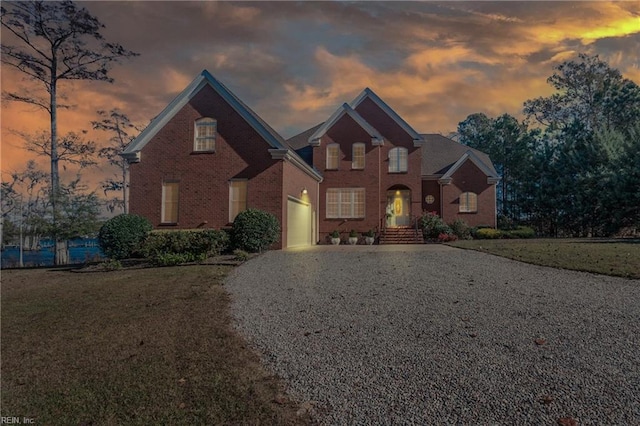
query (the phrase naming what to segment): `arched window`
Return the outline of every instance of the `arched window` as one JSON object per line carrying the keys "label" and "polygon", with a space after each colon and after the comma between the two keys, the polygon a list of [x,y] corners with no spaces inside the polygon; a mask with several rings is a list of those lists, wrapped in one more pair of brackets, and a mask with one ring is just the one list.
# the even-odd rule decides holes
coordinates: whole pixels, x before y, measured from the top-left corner
{"label": "arched window", "polygon": [[334,143],[327,145],[326,152],[326,169],[333,170],[337,170],[339,162],[339,145]]}
{"label": "arched window", "polygon": [[365,165],[365,143],[354,143],[352,146],[352,169],[364,169]]}
{"label": "arched window", "polygon": [[407,172],[408,168],[407,160],[408,158],[408,150],[405,148],[398,147],[390,150],[389,153],[389,173],[398,173]]}
{"label": "arched window", "polygon": [[477,194],[472,192],[465,192],[460,195],[459,204],[459,212],[470,213],[477,212]]}
{"label": "arched window", "polygon": [[215,151],[215,143],[217,126],[217,122],[214,118],[204,117],[196,120],[195,125],[194,151]]}

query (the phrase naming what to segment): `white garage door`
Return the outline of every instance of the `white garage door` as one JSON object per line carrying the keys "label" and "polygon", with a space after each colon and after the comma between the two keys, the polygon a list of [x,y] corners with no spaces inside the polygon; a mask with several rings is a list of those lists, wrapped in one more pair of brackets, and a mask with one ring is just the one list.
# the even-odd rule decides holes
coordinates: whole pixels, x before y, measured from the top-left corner
{"label": "white garage door", "polygon": [[287,208],[288,206],[287,223],[287,247],[307,246],[311,244],[312,225],[311,222],[311,210],[310,205],[294,199],[289,198]]}

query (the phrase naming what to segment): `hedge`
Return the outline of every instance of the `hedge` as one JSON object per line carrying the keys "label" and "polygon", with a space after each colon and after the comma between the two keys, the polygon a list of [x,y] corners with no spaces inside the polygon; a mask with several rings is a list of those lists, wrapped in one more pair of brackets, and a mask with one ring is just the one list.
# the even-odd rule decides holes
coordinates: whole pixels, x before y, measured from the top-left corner
{"label": "hedge", "polygon": [[152,228],[151,223],[145,218],[137,215],[129,214],[121,214],[106,221],[100,229],[98,235],[98,239],[100,247],[105,255],[112,259],[125,259],[136,255],[138,250]]}

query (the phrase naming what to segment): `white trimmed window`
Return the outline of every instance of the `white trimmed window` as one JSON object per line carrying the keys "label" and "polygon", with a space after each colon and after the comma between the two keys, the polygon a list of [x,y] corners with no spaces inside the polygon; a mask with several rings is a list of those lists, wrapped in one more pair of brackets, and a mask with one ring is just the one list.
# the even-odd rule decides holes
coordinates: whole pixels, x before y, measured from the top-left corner
{"label": "white trimmed window", "polygon": [[242,211],[246,210],[247,200],[247,180],[235,180],[230,182],[229,201],[229,222],[233,222],[236,216]]}
{"label": "white trimmed window", "polygon": [[328,144],[326,150],[326,169],[333,170],[337,170],[339,162],[339,144]]}
{"label": "white trimmed window", "polygon": [[408,151],[406,148],[399,147],[389,150],[389,173],[396,173],[407,172],[408,168]]}
{"label": "white trimmed window", "polygon": [[365,165],[365,143],[354,143],[352,147],[352,169],[364,169]]}
{"label": "white trimmed window", "polygon": [[326,218],[365,218],[365,188],[328,188],[326,195]]}
{"label": "white trimmed window", "polygon": [[179,190],[179,182],[164,182],[162,188],[162,198],[161,219],[161,223],[169,224],[178,222],[178,212]]}
{"label": "white trimmed window", "polygon": [[477,194],[472,192],[465,192],[460,195],[459,212],[471,213],[472,212],[477,212]]}
{"label": "white trimmed window", "polygon": [[217,126],[217,122],[214,118],[205,117],[197,120],[196,119],[195,126],[194,151],[215,151],[215,143]]}

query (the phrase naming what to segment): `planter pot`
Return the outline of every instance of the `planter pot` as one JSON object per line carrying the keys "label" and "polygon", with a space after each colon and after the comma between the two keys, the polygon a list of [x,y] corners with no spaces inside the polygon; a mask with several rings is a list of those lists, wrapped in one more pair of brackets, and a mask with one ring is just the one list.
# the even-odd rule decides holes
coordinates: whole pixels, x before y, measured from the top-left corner
{"label": "planter pot", "polygon": [[339,239],[341,238],[331,238],[331,244],[334,245],[339,245],[341,240]]}
{"label": "planter pot", "polygon": [[358,237],[349,237],[348,241],[350,245],[356,245],[358,241]]}
{"label": "planter pot", "polygon": [[365,241],[367,245],[373,245],[373,244],[375,241],[375,237],[367,237],[369,236],[365,237]]}

